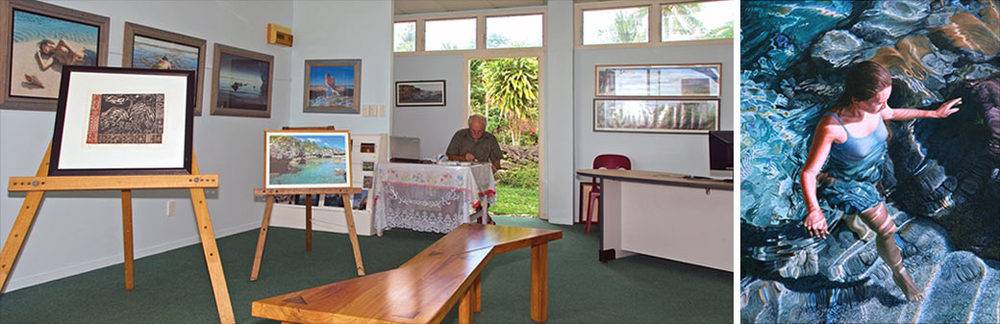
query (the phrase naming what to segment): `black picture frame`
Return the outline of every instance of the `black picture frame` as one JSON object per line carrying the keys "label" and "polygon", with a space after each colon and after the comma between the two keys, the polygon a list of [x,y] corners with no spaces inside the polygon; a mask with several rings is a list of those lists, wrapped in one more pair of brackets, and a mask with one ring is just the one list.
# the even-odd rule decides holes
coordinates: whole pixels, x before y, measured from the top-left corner
{"label": "black picture frame", "polygon": [[[175,174],[192,174],[193,146],[194,103],[197,77],[195,71],[166,70],[79,66],[66,66],[63,71],[60,92],[57,107],[55,124],[50,155],[49,176],[76,176],[111,175],[152,175]],[[184,76],[187,80],[185,105],[183,153],[183,167],[177,168],[95,168],[81,169],[59,168],[59,162],[62,155],[64,128],[66,120],[67,106],[67,96],[71,86],[70,81],[73,74],[78,72],[129,75],[157,75]]]}
{"label": "black picture frame", "polygon": [[[442,107],[447,105],[447,87],[446,80],[415,80],[413,81],[399,81],[395,82],[395,99],[397,107]],[[401,93],[401,86],[416,84],[419,83],[440,83],[441,89],[441,100],[433,102],[423,102],[403,101]]]}

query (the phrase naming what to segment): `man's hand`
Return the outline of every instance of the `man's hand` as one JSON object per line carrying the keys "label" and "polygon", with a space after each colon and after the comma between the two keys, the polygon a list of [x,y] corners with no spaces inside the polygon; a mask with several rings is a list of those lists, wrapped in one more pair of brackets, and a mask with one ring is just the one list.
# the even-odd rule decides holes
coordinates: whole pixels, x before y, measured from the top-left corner
{"label": "man's hand", "polygon": [[465,161],[471,162],[475,161],[475,157],[474,155],[470,153],[466,153],[464,156]]}
{"label": "man's hand", "polygon": [[961,98],[956,98],[946,102],[933,112],[932,116],[936,118],[945,118],[960,110],[957,108],[951,108],[956,105],[961,104]]}

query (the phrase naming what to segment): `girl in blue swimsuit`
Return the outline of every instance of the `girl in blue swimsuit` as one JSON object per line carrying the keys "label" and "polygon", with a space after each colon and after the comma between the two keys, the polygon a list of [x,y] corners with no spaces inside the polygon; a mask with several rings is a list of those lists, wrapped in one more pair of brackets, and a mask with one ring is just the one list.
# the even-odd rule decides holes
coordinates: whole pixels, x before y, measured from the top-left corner
{"label": "girl in blue swimsuit", "polygon": [[[887,157],[887,140],[889,136],[885,121],[925,118],[945,118],[959,110],[952,107],[962,102],[960,98],[949,100],[934,110],[888,108],[887,101],[892,90],[890,73],[878,63],[867,61],[858,64],[852,68],[844,82],[844,93],[818,124],[809,155],[801,175],[801,182],[808,213],[803,223],[811,236],[824,238],[829,234],[826,220],[816,197],[825,199],[831,207],[845,213],[848,227],[866,241],[871,239],[873,229],[879,255],[892,271],[894,280],[909,301],[921,300],[923,296],[904,267],[900,250],[895,240],[896,228],[885,207],[884,198],[876,186],[881,179],[881,168]],[[817,177],[824,185],[817,193]]]}

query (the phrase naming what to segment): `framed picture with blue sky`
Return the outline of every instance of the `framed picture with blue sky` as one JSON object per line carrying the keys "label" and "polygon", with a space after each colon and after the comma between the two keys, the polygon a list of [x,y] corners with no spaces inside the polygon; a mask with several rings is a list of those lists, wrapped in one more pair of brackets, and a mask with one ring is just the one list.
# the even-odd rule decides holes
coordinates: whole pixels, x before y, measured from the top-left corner
{"label": "framed picture with blue sky", "polygon": [[303,112],[330,113],[360,114],[361,74],[361,59],[344,59],[342,60],[305,60]]}

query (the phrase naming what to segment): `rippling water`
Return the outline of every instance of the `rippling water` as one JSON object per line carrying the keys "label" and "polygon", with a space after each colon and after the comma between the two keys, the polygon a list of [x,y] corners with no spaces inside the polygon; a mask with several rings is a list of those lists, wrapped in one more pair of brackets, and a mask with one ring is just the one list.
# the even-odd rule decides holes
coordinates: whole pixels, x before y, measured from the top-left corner
{"label": "rippling water", "polygon": [[15,42],[33,42],[48,39],[58,42],[60,39],[79,43],[85,46],[89,49],[96,49],[99,35],[99,29],[98,27],[57,19],[24,11],[14,10],[14,27],[13,38]]}

